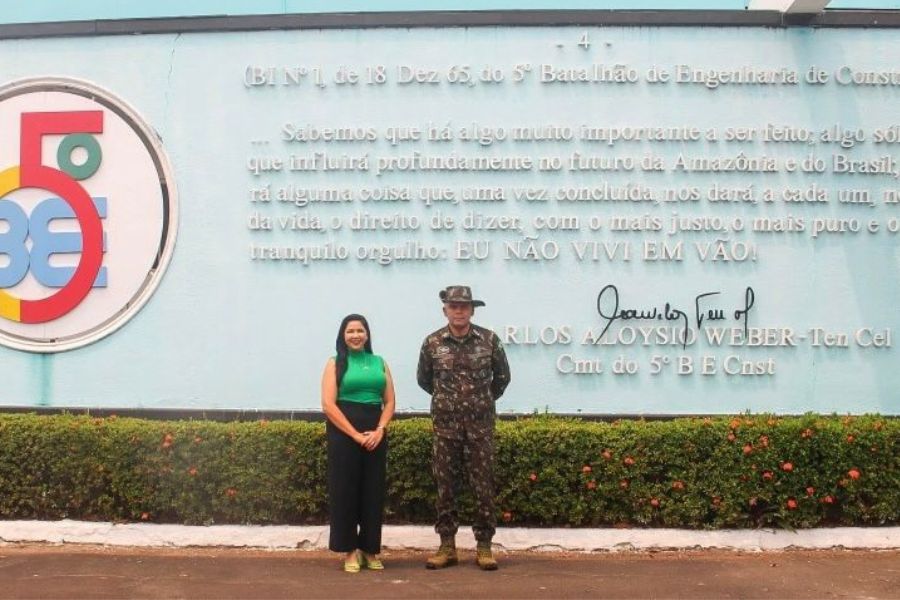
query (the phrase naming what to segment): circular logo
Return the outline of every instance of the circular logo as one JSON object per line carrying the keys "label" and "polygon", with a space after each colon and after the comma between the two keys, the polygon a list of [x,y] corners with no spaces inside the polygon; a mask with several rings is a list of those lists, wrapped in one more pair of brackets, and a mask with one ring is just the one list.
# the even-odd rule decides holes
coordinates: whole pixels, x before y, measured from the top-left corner
{"label": "circular logo", "polygon": [[145,304],[157,286],[171,257],[177,226],[176,198],[171,169],[156,135],[127,104],[106,91],[86,82],[57,78],[20,80],[0,87],[0,237],[0,344],[27,351],[54,352],[80,347],[116,331]]}

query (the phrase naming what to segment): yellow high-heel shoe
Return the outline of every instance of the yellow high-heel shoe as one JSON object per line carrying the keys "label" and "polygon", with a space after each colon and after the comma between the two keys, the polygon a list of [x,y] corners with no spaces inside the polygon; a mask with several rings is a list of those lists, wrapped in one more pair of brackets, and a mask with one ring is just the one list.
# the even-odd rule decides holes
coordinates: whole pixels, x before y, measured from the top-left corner
{"label": "yellow high-heel shoe", "polygon": [[384,570],[384,565],[382,561],[376,556],[372,556],[365,553],[361,553],[361,560],[362,566],[364,566],[370,570]]}
{"label": "yellow high-heel shoe", "polygon": [[355,552],[351,558],[347,558],[344,560],[343,569],[345,572],[352,573],[359,573],[361,568],[359,554]]}

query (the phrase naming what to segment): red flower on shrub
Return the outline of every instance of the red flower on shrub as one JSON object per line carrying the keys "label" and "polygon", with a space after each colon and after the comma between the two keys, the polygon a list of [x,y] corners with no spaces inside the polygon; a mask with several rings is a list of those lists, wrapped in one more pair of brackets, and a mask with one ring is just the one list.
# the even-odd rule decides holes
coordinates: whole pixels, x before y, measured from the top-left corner
{"label": "red flower on shrub", "polygon": [[768,436],[764,435],[763,435],[759,437],[760,446],[761,444],[764,448],[769,446],[769,440]]}
{"label": "red flower on shrub", "polygon": [[147,512],[142,512],[140,517],[142,521],[143,520],[149,520],[150,516],[151,515]]}
{"label": "red flower on shrub", "polygon": [[765,470],[767,471],[763,471],[762,476],[763,480],[767,481],[771,481],[775,475],[771,472],[773,471]]}
{"label": "red flower on shrub", "polygon": [[597,486],[595,480],[591,480],[586,483],[586,485],[587,489],[592,490],[596,489]]}
{"label": "red flower on shrub", "polygon": [[536,482],[538,478],[537,474],[533,472],[529,474],[529,480],[532,482]]}
{"label": "red flower on shrub", "polygon": [[795,510],[798,506],[798,505],[797,501],[793,498],[789,498],[786,503],[786,507],[790,510]]}
{"label": "red flower on shrub", "polygon": [[621,479],[619,483],[619,487],[624,490],[629,488],[629,481],[626,479]]}
{"label": "red flower on shrub", "polygon": [[197,475],[198,471],[196,467],[195,466],[191,466],[187,471],[190,476],[193,477]]}
{"label": "red flower on shrub", "polygon": [[857,480],[860,478],[861,474],[859,470],[855,468],[851,468],[847,473],[851,480]]}
{"label": "red flower on shrub", "polygon": [[198,444],[202,442],[202,438],[199,436],[195,436],[193,441],[194,441],[195,444]]}
{"label": "red flower on shrub", "polygon": [[504,522],[509,522],[512,520],[513,516],[511,512],[507,511],[506,511],[502,514],[502,518]]}
{"label": "red flower on shrub", "polygon": [[826,504],[833,504],[834,502],[834,498],[830,495],[826,495],[826,496],[822,498],[822,502]]}
{"label": "red flower on shrub", "polygon": [[717,496],[713,496],[715,497],[712,497],[711,502],[714,507],[718,507],[721,503],[721,498]]}
{"label": "red flower on shrub", "polygon": [[851,434],[852,435],[848,435],[846,439],[847,443],[852,443],[855,441],[855,437]]}
{"label": "red flower on shrub", "polygon": [[815,492],[815,488],[811,486],[807,487],[806,490],[805,489],[807,496],[813,496]]}
{"label": "red flower on shrub", "polygon": [[230,498],[234,498],[237,494],[237,490],[234,488],[228,487],[225,491],[225,495]]}
{"label": "red flower on shrub", "polygon": [[629,466],[631,466],[635,464],[635,460],[631,457],[630,456],[626,456],[623,461],[624,465]]}
{"label": "red flower on shrub", "polygon": [[783,462],[781,466],[782,470],[786,472],[792,472],[794,467],[793,468],[793,464],[790,462]]}
{"label": "red flower on shrub", "polygon": [[162,446],[163,448],[167,448],[171,446],[173,444],[174,438],[172,434],[170,433],[166,433],[163,439]]}
{"label": "red flower on shrub", "polygon": [[730,421],[729,425],[732,430],[739,428],[740,424],[741,424],[740,420],[735,418]]}
{"label": "red flower on shrub", "polygon": [[813,436],[813,432],[810,428],[806,428],[801,434],[801,438],[807,439],[811,438]]}
{"label": "red flower on shrub", "polygon": [[734,442],[736,439],[736,437],[733,431],[727,435],[727,440],[730,442]]}
{"label": "red flower on shrub", "polygon": [[672,483],[672,488],[676,490],[683,490],[685,486],[683,482],[679,480],[677,480]]}
{"label": "red flower on shrub", "polygon": [[608,450],[604,450],[601,454],[602,458],[606,460],[611,460],[612,458],[612,453]]}
{"label": "red flower on shrub", "polygon": [[582,472],[586,474],[592,472],[592,467],[589,465],[584,465],[582,468]]}
{"label": "red flower on shrub", "polygon": [[656,498],[651,498],[650,501],[650,505],[655,508],[659,508],[660,505],[660,501]]}
{"label": "red flower on shrub", "polygon": [[744,455],[748,455],[752,453],[753,449],[753,448],[751,444],[747,444],[743,447],[743,451],[742,449]]}

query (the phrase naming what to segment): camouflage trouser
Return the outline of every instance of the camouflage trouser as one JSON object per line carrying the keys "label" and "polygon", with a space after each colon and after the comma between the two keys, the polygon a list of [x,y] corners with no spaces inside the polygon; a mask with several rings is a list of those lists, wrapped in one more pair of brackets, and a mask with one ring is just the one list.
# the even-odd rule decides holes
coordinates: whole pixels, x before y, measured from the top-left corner
{"label": "camouflage trouser", "polygon": [[437,486],[438,497],[436,506],[437,512],[436,532],[443,537],[456,535],[459,525],[459,519],[456,504],[456,496],[462,481],[462,471],[467,466],[468,478],[476,499],[477,509],[473,526],[473,531],[477,541],[491,541],[496,529],[496,518],[494,498],[495,491],[493,473],[494,448],[492,432],[472,436],[469,431],[460,436],[447,437],[435,434],[433,441],[433,471]]}

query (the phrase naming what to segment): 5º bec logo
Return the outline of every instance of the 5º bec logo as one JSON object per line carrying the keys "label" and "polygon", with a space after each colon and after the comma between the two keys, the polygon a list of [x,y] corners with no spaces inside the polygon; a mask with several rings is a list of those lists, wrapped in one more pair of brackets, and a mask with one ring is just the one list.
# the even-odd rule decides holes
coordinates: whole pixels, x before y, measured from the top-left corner
{"label": "5\u00ba bec logo", "polygon": [[156,135],[126,103],[90,83],[60,78],[20,80],[0,87],[0,344],[27,351],[54,352],[79,347],[104,337],[119,328],[144,305],[157,286],[172,254],[177,226],[176,201],[171,169]]}

